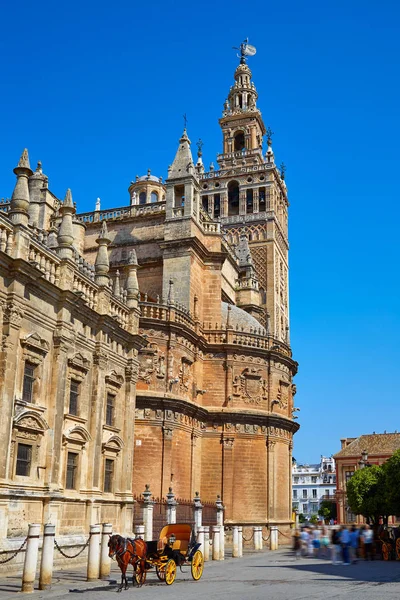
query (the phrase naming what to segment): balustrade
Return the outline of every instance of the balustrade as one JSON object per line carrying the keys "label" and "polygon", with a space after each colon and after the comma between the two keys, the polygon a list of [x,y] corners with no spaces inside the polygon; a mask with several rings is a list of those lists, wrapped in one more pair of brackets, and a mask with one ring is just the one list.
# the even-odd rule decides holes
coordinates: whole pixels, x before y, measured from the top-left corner
{"label": "balustrade", "polygon": [[[38,241],[31,239],[29,245],[29,262],[34,265],[42,272],[45,279],[51,283],[58,285],[60,277],[60,261],[53,251],[47,248]],[[39,241],[39,235],[37,232],[36,236]]]}

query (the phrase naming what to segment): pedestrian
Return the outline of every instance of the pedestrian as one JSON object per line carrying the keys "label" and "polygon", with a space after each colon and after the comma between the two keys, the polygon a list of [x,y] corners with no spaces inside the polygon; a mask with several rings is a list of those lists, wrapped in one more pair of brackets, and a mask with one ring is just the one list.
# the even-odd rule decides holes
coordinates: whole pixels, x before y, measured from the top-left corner
{"label": "pedestrian", "polygon": [[330,542],[329,538],[328,529],[325,527],[322,528],[321,539],[321,557],[325,558],[329,558],[329,548]]}
{"label": "pedestrian", "polygon": [[298,529],[296,528],[293,535],[293,548],[296,560],[300,557],[301,551],[301,542],[300,535],[301,535]]}
{"label": "pedestrian", "polygon": [[332,531],[331,539],[332,549],[331,553],[332,563],[334,565],[340,564],[341,552],[340,535],[340,531],[335,527]]}
{"label": "pedestrian", "polygon": [[307,556],[309,535],[306,527],[303,527],[303,528],[300,535],[301,547],[301,553],[303,556]]}
{"label": "pedestrian", "polygon": [[355,524],[354,523],[351,527],[350,534],[349,551],[350,557],[350,562],[352,563],[356,563],[357,561],[357,553],[359,542],[359,532]]}
{"label": "pedestrian", "polygon": [[366,524],[362,533],[363,540],[364,544],[364,559],[367,560],[369,556],[372,561],[373,559],[373,537],[374,539],[373,531],[368,524]]}
{"label": "pedestrian", "polygon": [[319,551],[321,546],[320,541],[320,537],[321,533],[319,528],[315,527],[313,531],[312,540],[313,549],[313,553],[315,557],[318,557]]}
{"label": "pedestrian", "polygon": [[341,544],[343,560],[343,564],[346,566],[350,565],[349,558],[350,533],[346,526],[342,524],[341,531],[340,542]]}

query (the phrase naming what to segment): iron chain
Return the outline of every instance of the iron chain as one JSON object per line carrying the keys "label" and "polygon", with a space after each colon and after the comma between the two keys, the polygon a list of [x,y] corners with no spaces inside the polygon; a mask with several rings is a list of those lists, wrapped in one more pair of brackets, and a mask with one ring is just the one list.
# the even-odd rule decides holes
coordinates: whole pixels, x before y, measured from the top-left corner
{"label": "iron chain", "polygon": [[77,553],[73,555],[69,555],[64,552],[61,548],[56,540],[54,538],[54,543],[56,548],[62,555],[63,556],[68,559],[72,559],[77,557],[86,549],[89,544],[92,534],[90,533],[88,538],[86,542],[83,546]]}
{"label": "iron chain", "polygon": [[254,536],[254,530],[250,538],[248,539],[246,539],[242,534],[242,538],[245,543],[246,543],[252,540]]}
{"label": "iron chain", "polygon": [[[2,560],[0,558],[0,564],[5,564],[7,563],[17,556],[18,553],[21,552],[25,545],[28,539],[28,537],[27,536],[21,545],[11,556],[6,559]],[[4,552],[0,552],[0,554],[5,554],[10,552],[8,551],[2,551]]]}

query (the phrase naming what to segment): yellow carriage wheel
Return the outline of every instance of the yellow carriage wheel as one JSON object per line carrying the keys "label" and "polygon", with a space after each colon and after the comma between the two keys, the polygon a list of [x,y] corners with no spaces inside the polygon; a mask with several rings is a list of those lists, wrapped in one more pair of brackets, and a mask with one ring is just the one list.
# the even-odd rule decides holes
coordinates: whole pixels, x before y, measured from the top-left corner
{"label": "yellow carriage wheel", "polygon": [[387,561],[390,559],[390,552],[391,548],[390,545],[384,542],[383,541],[382,548],[382,552],[383,558],[386,562]]}
{"label": "yellow carriage wheel", "polygon": [[396,548],[396,556],[397,560],[400,560],[400,538],[397,538],[396,541],[395,550]]}
{"label": "yellow carriage wheel", "polygon": [[191,564],[191,571],[193,579],[197,581],[198,580],[200,579],[203,573],[204,565],[204,558],[202,552],[198,549],[193,556]]}
{"label": "yellow carriage wheel", "polygon": [[147,573],[144,564],[142,566],[141,562],[136,563],[135,574],[135,580],[138,587],[141,587],[145,582]]}
{"label": "yellow carriage wheel", "polygon": [[160,581],[164,581],[165,579],[165,565],[156,565],[156,572],[157,576]]}
{"label": "yellow carriage wheel", "polygon": [[165,567],[165,581],[167,585],[171,585],[175,580],[176,576],[177,568],[175,561],[173,559],[169,559]]}

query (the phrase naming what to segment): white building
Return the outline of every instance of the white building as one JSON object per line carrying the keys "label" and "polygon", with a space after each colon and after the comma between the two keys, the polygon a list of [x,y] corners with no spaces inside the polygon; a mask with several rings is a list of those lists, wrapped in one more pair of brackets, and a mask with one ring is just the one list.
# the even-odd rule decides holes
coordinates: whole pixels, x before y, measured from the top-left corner
{"label": "white building", "polygon": [[309,519],[313,514],[318,514],[319,506],[322,500],[335,500],[336,482],[335,463],[333,458],[321,456],[321,461],[317,464],[301,464],[293,463],[292,468],[292,508]]}

